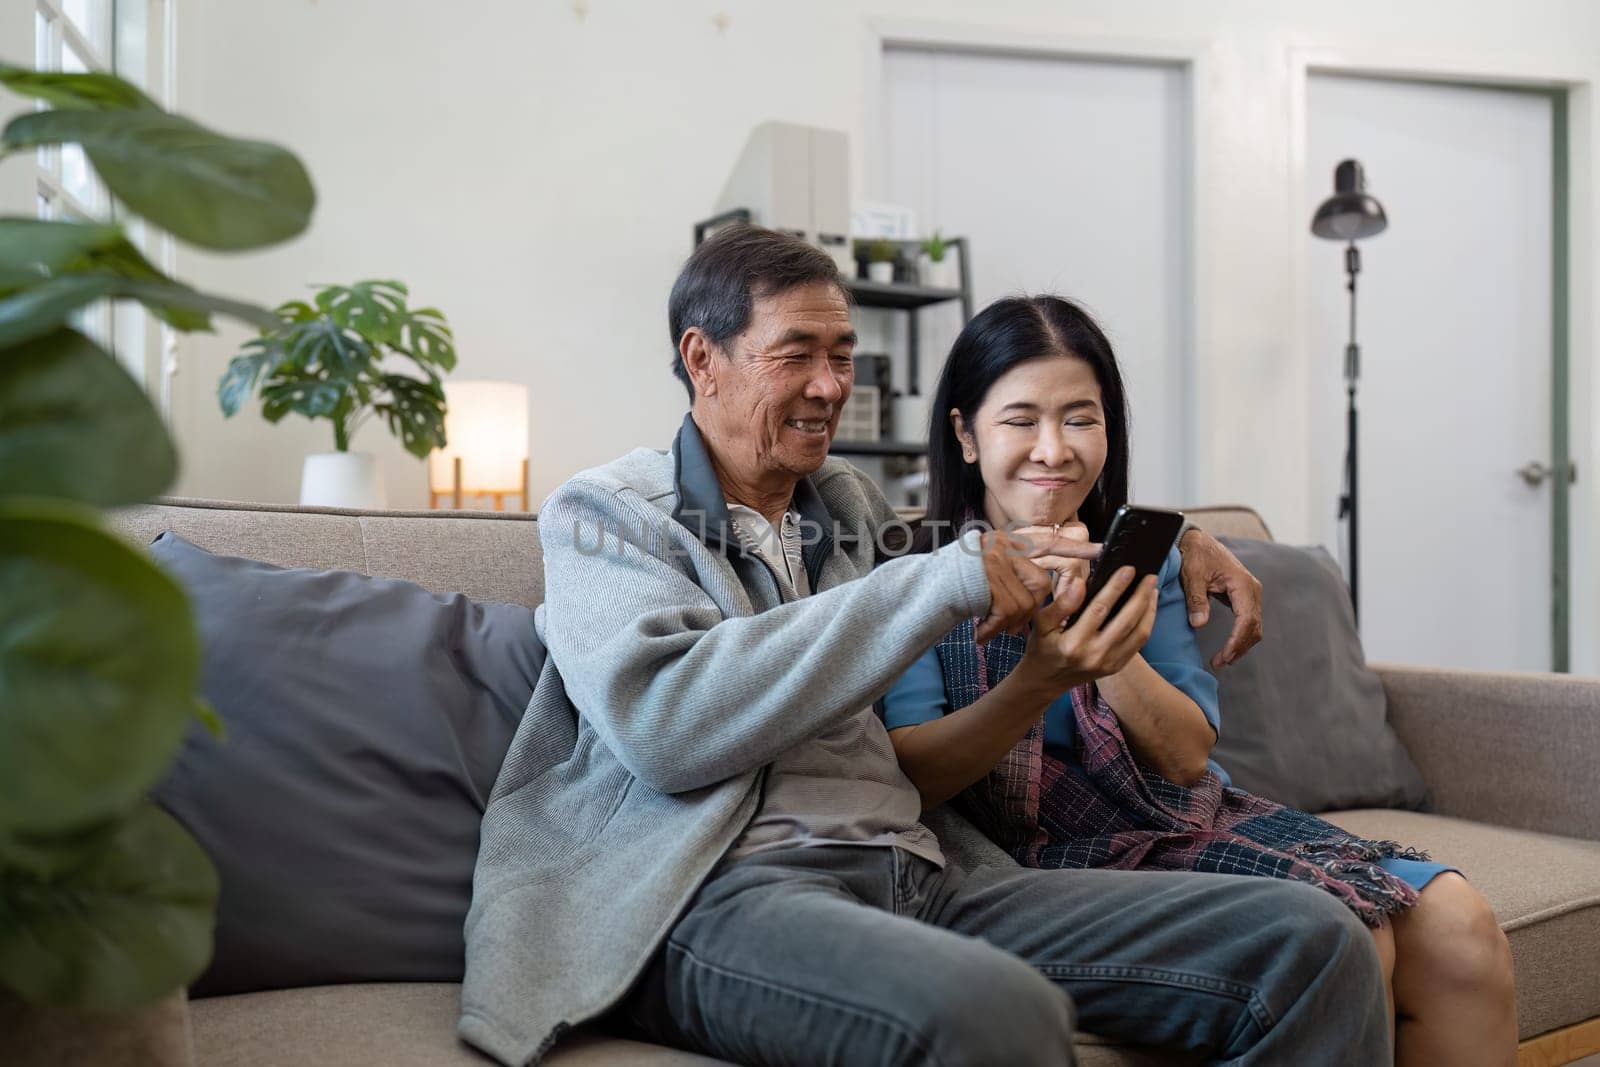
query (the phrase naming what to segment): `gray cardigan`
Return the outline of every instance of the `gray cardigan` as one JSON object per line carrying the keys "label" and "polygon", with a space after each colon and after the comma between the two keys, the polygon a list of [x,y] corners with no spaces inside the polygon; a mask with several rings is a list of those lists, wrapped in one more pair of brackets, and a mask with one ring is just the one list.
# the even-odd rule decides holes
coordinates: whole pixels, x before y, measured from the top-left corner
{"label": "gray cardigan", "polygon": [[[881,696],[906,667],[962,618],[987,612],[990,598],[981,560],[968,543],[881,563],[874,534],[895,516],[877,487],[855,467],[834,458],[796,488],[800,514],[830,531],[804,554],[815,595],[785,605],[767,567],[718,535],[728,528],[726,506],[696,427],[687,418],[671,451],[641,450],[572,478],[551,496],[539,514],[547,590],[535,622],[549,654],[485,813],[466,934],[467,953],[459,1034],[507,1065],[535,1062],[568,1029],[604,1013],[627,992],[703,880],[756,813],[765,768],[778,754],[840,721]],[[596,552],[600,529],[614,531]]]}

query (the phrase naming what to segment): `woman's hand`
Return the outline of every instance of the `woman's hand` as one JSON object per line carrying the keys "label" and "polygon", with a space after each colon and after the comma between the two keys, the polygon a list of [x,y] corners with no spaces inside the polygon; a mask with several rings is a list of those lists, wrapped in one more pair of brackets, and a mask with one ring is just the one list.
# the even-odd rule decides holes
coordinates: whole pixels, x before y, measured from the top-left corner
{"label": "woman's hand", "polygon": [[[1071,574],[1056,585],[1056,599],[1032,615],[1033,630],[1020,665],[972,704],[930,721],[894,729],[889,734],[902,769],[918,789],[925,810],[942,803],[987,774],[1040,719],[1051,702],[1072,686],[1121,670],[1144,643],[1155,621],[1156,577],[1150,576],[1126,606],[1101,629],[1118,597],[1129,587],[1135,570],[1127,566],[1117,572],[1076,623],[1064,632],[1061,627],[1085,596],[1086,582]],[[1069,551],[1093,556],[1083,543],[1065,537],[1033,537],[1035,560],[1054,553],[1063,565],[1077,560]],[[1016,552],[1015,542],[1003,546]],[[976,639],[986,640],[980,627]]]}
{"label": "woman's hand", "polygon": [[1024,673],[1030,683],[1059,694],[1076,686],[1121,671],[1146,643],[1154,626],[1158,595],[1158,576],[1147,575],[1125,605],[1112,617],[1111,610],[1124,591],[1132,584],[1136,571],[1127,566],[1119,568],[1072,626],[1062,629],[1085,595],[1086,582],[1075,575],[1064,575],[1057,585],[1054,600],[1035,615],[1026,650],[1014,673]]}
{"label": "woman's hand", "polygon": [[1049,570],[1067,562],[1086,562],[1098,555],[1099,547],[1066,535],[1053,535],[1051,528],[1038,528],[1034,537],[1026,539],[1005,529],[991,529],[982,536],[982,556],[991,597],[990,611],[978,624],[975,636],[982,643],[1001,633],[1017,631],[1037,613],[1052,589]]}
{"label": "woman's hand", "polygon": [[1014,534],[1035,546],[1035,553],[1031,557],[1035,564],[1055,574],[1055,585],[1060,588],[1063,578],[1074,577],[1087,582],[1091,561],[1087,559],[1068,557],[1053,553],[1051,549],[1057,538],[1066,538],[1071,541],[1095,548],[1100,547],[1091,544],[1087,526],[1078,522],[1067,522],[1052,526],[1032,526],[1019,529]]}

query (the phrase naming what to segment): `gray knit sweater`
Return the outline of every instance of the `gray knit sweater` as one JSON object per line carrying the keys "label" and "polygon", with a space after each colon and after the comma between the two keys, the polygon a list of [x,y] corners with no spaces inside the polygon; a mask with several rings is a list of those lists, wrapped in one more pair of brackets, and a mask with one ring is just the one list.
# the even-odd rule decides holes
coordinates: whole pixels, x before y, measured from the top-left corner
{"label": "gray knit sweater", "polygon": [[[542,1057],[565,1030],[598,1016],[617,1002],[635,981],[700,884],[756,813],[765,767],[786,750],[860,711],[961,618],[987,612],[990,599],[981,560],[968,543],[882,563],[873,534],[895,515],[867,476],[837,458],[797,487],[796,506],[830,533],[804,553],[814,596],[784,604],[767,567],[723,540],[727,511],[698,432],[687,418],[671,451],[640,450],[569,480],[549,498],[540,514],[546,593],[535,622],[549,654],[486,811],[466,935],[467,955],[459,1034],[506,1064],[521,1065]],[[614,531],[596,551],[600,529]]]}

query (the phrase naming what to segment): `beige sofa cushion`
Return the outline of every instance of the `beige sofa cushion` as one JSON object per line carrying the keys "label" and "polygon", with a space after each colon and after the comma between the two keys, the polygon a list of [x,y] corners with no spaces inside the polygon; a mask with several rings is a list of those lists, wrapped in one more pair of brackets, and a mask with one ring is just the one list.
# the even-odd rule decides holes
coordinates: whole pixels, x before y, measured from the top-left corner
{"label": "beige sofa cushion", "polygon": [[1506,932],[1515,960],[1520,1035],[1523,1039],[1600,1015],[1600,843],[1496,827],[1448,817],[1392,810],[1366,809],[1323,814],[1329,821],[1363,837],[1395,840],[1428,851],[1434,860],[1457,867],[1488,901]]}
{"label": "beige sofa cushion", "polygon": [[[1422,813],[1369,809],[1326,814],[1327,819],[1361,836],[1395,839],[1430,851],[1436,859],[1458,866],[1488,900],[1507,931],[1516,962],[1520,1037],[1526,1038],[1600,1015],[1600,843],[1505,829]],[[267,1067],[280,1064],[381,1062],[399,1067],[488,1063],[454,1039],[459,990],[456,985],[417,983],[323,987],[204,999],[191,1003],[197,1062],[220,1067]],[[711,1063],[704,1058],[579,1030],[547,1061],[565,1067],[612,1064]],[[1104,1045],[1091,1036],[1079,1035],[1079,1062],[1087,1067],[1152,1067],[1186,1062],[1181,1058]]]}
{"label": "beige sofa cushion", "polygon": [[462,593],[475,600],[497,600],[534,607],[542,600],[543,570],[536,520],[529,513],[446,512],[364,512],[327,508],[304,508],[173,499],[117,510],[110,515],[113,528],[136,543],[146,545],[165,529],[210,552],[259,560],[284,567],[349,570],[414,582],[435,593]]}
{"label": "beige sofa cushion", "polygon": [[1252,508],[1241,505],[1207,505],[1182,508],[1189,522],[1214,536],[1223,536],[1273,540],[1270,531],[1262,517]]}
{"label": "beige sofa cushion", "polygon": [[[381,1064],[385,1067],[483,1067],[493,1062],[457,1040],[455,1028],[460,1009],[458,985],[449,983],[389,983],[315,987],[203,999],[190,1003],[197,1064],[213,1067],[287,1067],[304,1064]],[[718,1061],[653,1045],[590,1034],[577,1034],[544,1062],[563,1067],[596,1067],[603,1064],[675,1065],[710,1064]]]}
{"label": "beige sofa cushion", "polygon": [[[317,987],[202,999],[190,1003],[196,1060],[207,1067],[288,1067],[306,1064],[382,1064],[386,1067],[483,1067],[493,1062],[455,1039],[455,1024],[459,1009],[459,985],[441,983],[391,983]],[[724,1062],[689,1053],[602,1034],[582,1027],[564,1039],[544,1062],[557,1067],[687,1067]],[[1086,1035],[1079,1035],[1078,1058],[1079,1067],[1172,1067],[1198,1061],[1108,1045]]]}

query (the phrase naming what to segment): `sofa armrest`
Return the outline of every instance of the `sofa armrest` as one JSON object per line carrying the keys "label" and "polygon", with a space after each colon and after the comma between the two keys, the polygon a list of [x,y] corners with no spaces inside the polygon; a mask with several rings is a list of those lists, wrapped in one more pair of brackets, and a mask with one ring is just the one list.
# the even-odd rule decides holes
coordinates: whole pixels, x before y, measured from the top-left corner
{"label": "sofa armrest", "polygon": [[191,1067],[195,1063],[188,1000],[181,989],[155,1003],[120,1014],[107,1014],[28,1004],[0,986],[0,1061],[12,1067]]}
{"label": "sofa armrest", "polygon": [[1429,787],[1435,813],[1492,824],[1600,841],[1600,679],[1551,674],[1488,672],[1374,664],[1386,692],[1389,720]]}

